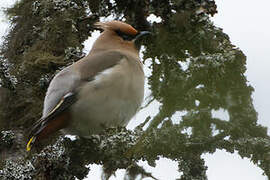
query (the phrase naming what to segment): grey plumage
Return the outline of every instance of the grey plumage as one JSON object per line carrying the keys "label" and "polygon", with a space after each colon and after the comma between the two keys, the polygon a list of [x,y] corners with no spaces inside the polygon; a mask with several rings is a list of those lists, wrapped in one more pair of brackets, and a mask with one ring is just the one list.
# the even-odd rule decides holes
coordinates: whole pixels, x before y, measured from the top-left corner
{"label": "grey plumage", "polygon": [[[67,133],[75,134],[81,136],[88,136],[94,133],[98,133],[106,127],[118,126],[122,126],[126,125],[139,108],[142,102],[144,94],[144,74],[142,64],[139,57],[139,53],[134,44],[135,38],[145,34],[145,31],[141,34],[131,26],[125,23],[118,21],[112,21],[105,23],[96,23],[104,31],[95,42],[89,54],[85,57],[73,64],[65,68],[56,75],[51,82],[47,91],[44,103],[43,113],[42,117],[34,126],[31,133],[31,137],[27,145],[27,150],[30,150],[33,143],[37,140],[45,138],[54,132],[65,127]],[[130,38],[125,37],[130,36]]]}

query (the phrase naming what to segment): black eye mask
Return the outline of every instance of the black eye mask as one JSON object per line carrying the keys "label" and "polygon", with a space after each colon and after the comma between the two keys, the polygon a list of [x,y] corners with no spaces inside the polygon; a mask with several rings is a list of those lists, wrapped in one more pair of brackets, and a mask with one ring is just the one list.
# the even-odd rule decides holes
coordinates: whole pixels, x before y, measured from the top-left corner
{"label": "black eye mask", "polygon": [[119,30],[114,31],[116,32],[118,36],[119,36],[124,40],[129,41],[133,40],[136,36],[137,35],[133,35],[127,34]]}

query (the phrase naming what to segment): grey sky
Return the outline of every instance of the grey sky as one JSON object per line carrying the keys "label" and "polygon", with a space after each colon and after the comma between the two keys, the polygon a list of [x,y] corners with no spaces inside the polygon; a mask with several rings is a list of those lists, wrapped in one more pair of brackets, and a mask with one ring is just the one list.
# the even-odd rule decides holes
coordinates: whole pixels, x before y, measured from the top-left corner
{"label": "grey sky", "polygon": [[[212,19],[217,27],[221,27],[225,33],[229,35],[231,42],[242,50],[247,57],[247,70],[246,74],[249,82],[255,89],[253,96],[253,101],[255,108],[258,113],[258,122],[265,126],[270,127],[270,120],[269,122],[270,112],[269,110],[270,104],[269,98],[270,86],[269,80],[270,76],[269,66],[270,68],[270,48],[269,44],[270,40],[270,25],[269,20],[270,16],[269,14],[270,0],[264,0],[255,1],[249,0],[216,0],[218,8],[218,14]],[[209,180],[225,180],[230,179],[261,180],[267,179],[266,177],[261,175],[262,171],[251,163],[248,159],[242,159],[236,154],[232,155],[219,151],[213,156],[207,156],[206,161],[209,167],[208,174]]]}
{"label": "grey sky", "polygon": [[[270,112],[269,110],[270,104],[269,98],[270,86],[269,80],[270,76],[270,48],[269,44],[270,40],[270,25],[269,21],[270,17],[269,10],[270,4],[270,0],[260,0],[256,1],[248,0],[216,0],[218,7],[218,14],[212,19],[216,26],[223,28],[224,32],[229,35],[231,41],[244,52],[247,57],[247,70],[246,74],[250,84],[255,88],[255,92],[253,93],[254,105],[258,113],[259,123],[270,128],[270,120],[269,122]],[[264,180],[267,178],[261,175],[262,171],[254,165],[247,159],[242,159],[236,154],[230,154],[222,151],[218,151],[213,155],[205,155],[206,163],[210,169],[207,172],[209,180],[226,180],[231,179],[260,180]],[[163,158],[158,164],[158,167],[154,169],[149,167],[147,168],[153,172],[153,175],[163,180],[175,179],[178,173],[176,171],[177,167],[176,163],[170,161]],[[2,12],[0,12],[0,36],[3,36],[8,26],[5,22]],[[91,166],[93,171],[89,177],[89,179],[93,179],[96,175],[100,174],[99,167],[95,166]],[[2,0],[0,4],[0,8],[6,7],[14,2],[16,0]],[[135,117],[135,119],[141,119],[141,117],[145,117],[150,112],[144,111]],[[117,172],[118,176],[110,179],[122,179],[124,171]],[[157,110],[158,105],[153,105],[148,109],[152,109],[150,114]],[[142,165],[146,166],[143,162]]]}

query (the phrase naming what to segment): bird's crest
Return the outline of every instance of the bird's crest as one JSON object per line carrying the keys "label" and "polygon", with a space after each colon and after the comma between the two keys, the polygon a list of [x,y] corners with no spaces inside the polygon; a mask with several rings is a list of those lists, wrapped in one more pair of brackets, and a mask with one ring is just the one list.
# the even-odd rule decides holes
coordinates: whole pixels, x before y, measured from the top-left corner
{"label": "bird's crest", "polygon": [[95,23],[95,26],[98,28],[100,28],[104,30],[112,30],[114,31],[119,30],[124,33],[127,34],[131,35],[135,35],[139,32],[137,30],[130,25],[123,22],[114,20],[115,21],[105,22],[99,22]]}

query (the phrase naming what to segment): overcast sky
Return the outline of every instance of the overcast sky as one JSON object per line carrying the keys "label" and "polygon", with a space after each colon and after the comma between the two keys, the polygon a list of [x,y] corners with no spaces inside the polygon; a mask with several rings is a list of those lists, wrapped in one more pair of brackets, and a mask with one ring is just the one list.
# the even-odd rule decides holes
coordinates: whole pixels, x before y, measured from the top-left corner
{"label": "overcast sky", "polygon": [[[218,14],[213,17],[212,19],[217,26],[223,28],[224,32],[229,35],[231,42],[242,50],[247,57],[247,70],[246,74],[250,84],[256,89],[253,95],[255,109],[258,111],[259,123],[270,128],[270,123],[269,119],[270,115],[270,103],[269,99],[270,85],[269,81],[270,77],[270,48],[269,44],[270,40],[270,15],[269,10],[270,4],[270,0],[260,0],[256,1],[248,0],[216,0],[218,7]],[[209,180],[226,180],[230,179],[261,180],[266,180],[267,178],[262,175],[262,171],[247,159],[242,159],[236,154],[230,154],[222,151],[218,151],[213,155],[204,155],[207,164],[209,168],[207,172]],[[162,180],[174,180],[177,176],[177,164],[167,159],[163,159],[160,161],[155,169],[148,167],[148,170],[152,170],[154,176]],[[0,36],[4,35],[8,26],[3,16],[3,12],[0,12]],[[91,166],[92,172],[89,176],[89,179],[99,179],[97,175],[100,175],[99,166]],[[15,0],[1,0],[0,8],[9,6]],[[145,110],[134,118],[140,119],[148,114]],[[110,179],[122,179],[123,175],[123,171],[117,171],[118,176]],[[155,104],[149,107],[152,111],[151,114],[158,113],[155,107],[159,104]],[[141,165],[147,165],[141,161]]]}
{"label": "overcast sky", "polygon": [[[216,25],[222,28],[225,33],[229,35],[231,42],[242,50],[247,57],[247,71],[246,73],[249,83],[254,87],[255,91],[253,94],[253,101],[255,108],[258,113],[258,122],[265,126],[270,127],[270,123],[269,119],[270,115],[270,103],[269,99],[270,85],[269,81],[270,77],[270,73],[269,69],[270,65],[270,48],[269,44],[270,40],[270,25],[269,21],[270,17],[269,10],[270,4],[270,0],[260,0],[256,1],[248,0],[218,0],[216,1],[218,8],[218,14],[212,19]],[[251,180],[263,180],[267,179],[266,176],[261,175],[262,171],[251,163],[250,163],[248,159],[243,160],[237,155],[233,156],[220,151],[213,156],[207,156],[206,161],[209,167],[208,175],[210,180],[240,179]]]}

